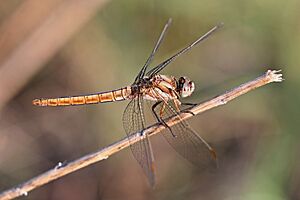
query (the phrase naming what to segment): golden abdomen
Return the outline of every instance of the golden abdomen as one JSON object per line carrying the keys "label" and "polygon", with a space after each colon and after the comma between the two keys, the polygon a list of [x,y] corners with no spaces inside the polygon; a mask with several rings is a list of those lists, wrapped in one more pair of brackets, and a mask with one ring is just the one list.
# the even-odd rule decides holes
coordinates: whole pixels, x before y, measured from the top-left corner
{"label": "golden abdomen", "polygon": [[127,99],[131,94],[131,90],[130,86],[119,89],[107,92],[85,95],[74,96],[66,97],[51,98],[43,99],[36,99],[32,101],[32,104],[36,106],[71,106],[80,105],[93,104],[109,102],[117,101],[121,101]]}

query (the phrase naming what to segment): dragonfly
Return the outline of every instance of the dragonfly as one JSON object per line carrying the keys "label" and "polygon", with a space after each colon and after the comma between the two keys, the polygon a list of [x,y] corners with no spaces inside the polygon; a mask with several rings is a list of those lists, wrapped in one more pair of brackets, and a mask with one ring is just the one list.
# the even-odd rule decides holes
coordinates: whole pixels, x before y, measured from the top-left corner
{"label": "dragonfly", "polygon": [[[184,76],[177,78],[170,76],[160,74],[161,71],[181,55],[187,52],[210,36],[213,33],[223,25],[218,24],[196,40],[156,66],[148,70],[149,66],[160,46],[172,21],[171,17],[165,25],[150,55],[136,77],[131,85],[114,90],[91,94],[52,98],[39,98],[32,101],[33,105],[38,106],[73,106],[94,104],[127,100],[130,100],[123,114],[123,126],[128,138],[133,134],[140,133],[142,137],[136,143],[130,143],[130,148],[133,155],[142,168],[148,178],[150,185],[154,187],[155,183],[155,161],[151,143],[148,135],[143,133],[146,127],[146,123],[144,109],[145,105],[150,101],[151,111],[155,119],[159,123],[166,127],[162,134],[169,144],[183,157],[196,166],[205,166],[212,162],[216,163],[217,159],[215,150],[190,126],[186,120],[181,119],[179,115],[185,105],[195,105],[181,102],[181,98],[191,96],[195,89],[195,83],[188,78]],[[172,116],[177,116],[179,119],[179,123],[169,127],[165,121]]]}

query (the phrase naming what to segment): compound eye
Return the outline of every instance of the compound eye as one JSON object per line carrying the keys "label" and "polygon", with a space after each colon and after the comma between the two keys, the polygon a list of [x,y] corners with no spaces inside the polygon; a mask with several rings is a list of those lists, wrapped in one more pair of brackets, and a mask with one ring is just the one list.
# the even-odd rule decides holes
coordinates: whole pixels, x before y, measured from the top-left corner
{"label": "compound eye", "polygon": [[180,77],[179,79],[179,83],[184,84],[185,82],[185,78],[184,77]]}

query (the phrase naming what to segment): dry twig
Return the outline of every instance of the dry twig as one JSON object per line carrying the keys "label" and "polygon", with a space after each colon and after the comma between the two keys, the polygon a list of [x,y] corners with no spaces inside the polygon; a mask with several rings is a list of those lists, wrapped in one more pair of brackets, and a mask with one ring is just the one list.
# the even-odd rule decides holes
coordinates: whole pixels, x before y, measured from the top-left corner
{"label": "dry twig", "polygon": [[[129,146],[129,142],[134,143],[138,141],[142,137],[140,133],[135,133],[129,138],[125,138],[121,140],[95,152],[84,156],[74,161],[70,162],[66,164],[58,163],[58,165],[52,169],[8,190],[1,193],[0,196],[0,200],[12,199],[23,195],[27,195],[29,191],[30,191],[52,181],[70,173],[97,162],[103,160]],[[241,85],[223,94],[203,103],[197,105],[189,109],[189,111],[195,114],[199,114],[203,112],[218,106],[223,105],[237,97],[259,87],[260,87],[272,82],[279,82],[283,81],[282,74],[279,74],[280,70],[268,70],[265,74],[251,81]],[[151,126],[144,130],[144,135],[147,134],[150,136],[157,134],[165,128],[164,125],[156,124]],[[166,123],[170,126],[172,126],[179,122],[178,117],[174,116],[169,119]],[[180,115],[181,119],[187,119],[194,116],[187,112],[182,112]]]}

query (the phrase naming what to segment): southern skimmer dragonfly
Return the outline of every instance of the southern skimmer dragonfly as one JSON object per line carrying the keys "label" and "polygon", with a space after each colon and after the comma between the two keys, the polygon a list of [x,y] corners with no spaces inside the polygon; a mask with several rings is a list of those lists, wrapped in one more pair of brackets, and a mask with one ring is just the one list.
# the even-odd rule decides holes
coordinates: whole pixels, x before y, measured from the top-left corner
{"label": "southern skimmer dragonfly", "polygon": [[[194,92],[195,86],[194,82],[185,77],[176,78],[172,76],[161,75],[159,72],[181,55],[185,53],[205,39],[218,29],[221,25],[215,26],[192,43],[158,65],[147,71],[148,68],[155,54],[159,48],[165,36],[166,32],[172,21],[170,18],[165,25],[150,55],[142,68],[137,75],[133,83],[129,86],[114,90],[92,94],[53,98],[41,98],[33,100],[33,105],[40,106],[67,106],[93,104],[118,101],[130,100],[123,114],[123,126],[128,137],[132,134],[139,132],[142,134],[146,126],[144,111],[145,101],[152,102],[151,109],[154,115],[155,119],[166,127],[166,131],[162,134],[170,145],[182,156],[192,163],[198,166],[203,166],[210,162],[216,162],[217,157],[213,148],[199,135],[193,130],[187,122],[182,120],[170,128],[164,121],[171,116],[178,115],[182,110],[183,103],[179,100],[189,96]],[[151,185],[154,186],[155,182],[155,169],[154,158],[150,141],[148,135],[143,135],[139,141],[130,145],[131,150],[135,158],[141,166],[148,178]]]}

